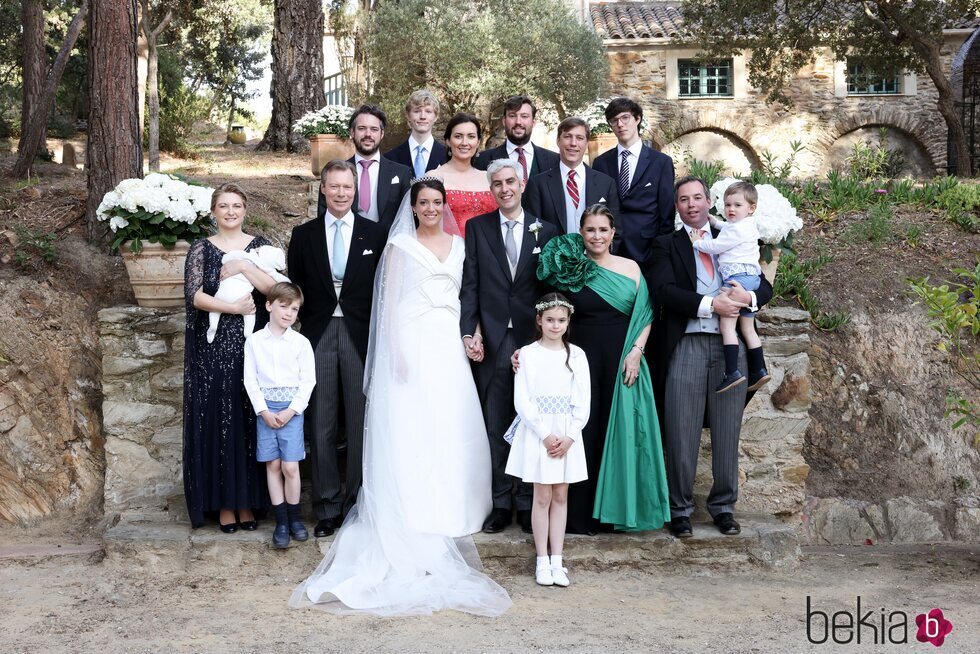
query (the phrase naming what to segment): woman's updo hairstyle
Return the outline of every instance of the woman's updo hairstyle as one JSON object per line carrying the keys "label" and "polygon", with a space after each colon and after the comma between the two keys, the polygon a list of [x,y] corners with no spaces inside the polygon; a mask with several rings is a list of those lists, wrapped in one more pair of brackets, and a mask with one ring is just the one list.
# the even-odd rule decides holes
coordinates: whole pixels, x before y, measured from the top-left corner
{"label": "woman's updo hairstyle", "polygon": [[428,188],[439,192],[444,203],[446,200],[446,192],[444,184],[442,180],[436,177],[430,176],[424,176],[415,180],[410,189],[410,202],[413,207],[416,203],[421,190]]}
{"label": "woman's updo hairstyle", "polygon": [[585,219],[590,216],[603,216],[608,219],[610,228],[615,229],[615,222],[613,214],[605,204],[597,203],[587,207],[583,212],[580,221],[580,228],[584,225]]}

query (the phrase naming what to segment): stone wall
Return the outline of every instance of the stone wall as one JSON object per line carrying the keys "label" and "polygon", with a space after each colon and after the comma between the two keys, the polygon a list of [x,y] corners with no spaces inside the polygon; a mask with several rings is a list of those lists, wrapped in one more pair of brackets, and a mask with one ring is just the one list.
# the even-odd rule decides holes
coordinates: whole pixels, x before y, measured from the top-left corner
{"label": "stone wall", "polygon": [[106,458],[104,506],[106,518],[112,523],[121,514],[167,514],[171,518],[186,515],[181,478],[184,310],[169,311],[123,306],[100,310],[99,319],[103,356],[103,424]]}
{"label": "stone wall", "polygon": [[[846,96],[846,85],[842,91],[843,63],[834,61],[827,50],[818,51],[815,63],[802,69],[788,91],[793,106],[766,105],[762,95],[748,84],[744,56],[734,59],[735,91],[733,98],[676,98],[677,58],[693,57],[697,52],[682,49],[679,45],[632,40],[627,45],[609,39],[605,43],[610,66],[610,93],[634,97],[643,107],[647,129],[644,135],[662,150],[685,135],[697,132],[716,132],[726,136],[737,145],[749,148],[748,161],[756,163],[766,150],[780,161],[791,155],[791,141],[800,140],[808,149],[797,157],[798,175],[814,175],[828,169],[828,154],[840,138],[862,127],[885,126],[908,136],[917,146],[910,155],[918,169],[945,174],[947,142],[946,126],[937,110],[937,90],[926,75],[906,75],[904,94],[887,96]],[[954,55],[965,39],[963,35],[947,35],[942,52],[944,70],[949,70]],[[713,151],[693,151],[700,159],[715,159]]]}

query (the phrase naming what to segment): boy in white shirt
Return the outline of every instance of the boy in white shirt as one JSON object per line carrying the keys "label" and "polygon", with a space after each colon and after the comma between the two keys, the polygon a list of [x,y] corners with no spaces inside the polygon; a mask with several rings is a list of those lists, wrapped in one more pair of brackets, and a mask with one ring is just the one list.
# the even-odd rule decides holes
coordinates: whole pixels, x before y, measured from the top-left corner
{"label": "boy in white shirt", "polygon": [[270,322],[261,330],[254,333],[246,340],[244,358],[244,385],[256,414],[261,418],[257,423],[257,461],[266,462],[267,482],[277,525],[273,535],[273,547],[287,548],[291,536],[298,541],[306,541],[309,533],[299,517],[300,487],[299,462],[305,458],[303,415],[316,382],[314,355],[310,340],[290,328],[296,320],[304,298],[301,289],[295,284],[283,282],[274,285],[267,295],[266,307],[270,314]]}
{"label": "boy in white shirt", "polygon": [[[693,247],[700,252],[717,255],[719,272],[725,286],[731,281],[737,281],[745,290],[754,291],[760,287],[761,268],[759,264],[760,255],[758,243],[760,237],[754,215],[758,201],[758,194],[754,185],[748,182],[741,181],[730,185],[724,193],[724,205],[727,222],[719,222],[715,216],[708,214],[711,227],[720,230],[718,237],[710,241],[703,239],[692,242]],[[726,368],[725,376],[715,392],[722,393],[746,381],[746,377],[738,369],[738,338],[735,326],[740,330],[746,344],[746,352],[749,369],[748,390],[753,391],[765,385],[771,378],[765,367],[761,341],[755,330],[754,313],[743,308],[738,317],[720,317],[720,329],[723,338]]]}

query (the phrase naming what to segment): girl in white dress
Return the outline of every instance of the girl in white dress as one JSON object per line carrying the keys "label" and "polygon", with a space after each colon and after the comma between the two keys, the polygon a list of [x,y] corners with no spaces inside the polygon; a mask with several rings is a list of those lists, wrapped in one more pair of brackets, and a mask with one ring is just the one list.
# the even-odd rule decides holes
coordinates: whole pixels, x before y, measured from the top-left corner
{"label": "girl in white dress", "polygon": [[515,406],[518,417],[511,430],[513,441],[505,472],[534,485],[532,528],[537,556],[536,580],[539,585],[569,586],[567,571],[563,566],[562,554],[567,514],[568,484],[584,480],[588,477],[581,430],[589,419],[591,396],[590,372],[585,352],[568,341],[569,319],[575,308],[561,293],[548,293],[535,304],[538,340],[520,350],[518,370],[515,381]]}

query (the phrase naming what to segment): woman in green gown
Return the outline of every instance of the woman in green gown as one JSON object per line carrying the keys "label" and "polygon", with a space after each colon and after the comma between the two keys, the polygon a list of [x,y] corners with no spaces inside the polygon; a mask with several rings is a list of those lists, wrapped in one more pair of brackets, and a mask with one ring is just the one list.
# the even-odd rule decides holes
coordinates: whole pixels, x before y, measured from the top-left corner
{"label": "woman in green gown", "polygon": [[647,286],[636,263],[608,252],[615,232],[613,216],[604,205],[592,205],[583,212],[580,232],[551,239],[539,256],[538,277],[551,286],[568,294],[576,309],[570,332],[571,341],[585,351],[592,376],[592,402],[590,419],[582,433],[590,479],[569,487],[568,532],[593,534],[601,530],[641,531],[659,528],[670,519],[662,444],[649,370],[643,355],[651,327],[652,309]]}

